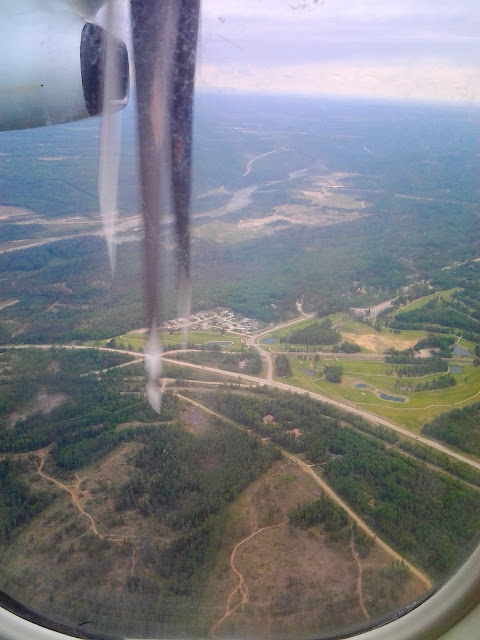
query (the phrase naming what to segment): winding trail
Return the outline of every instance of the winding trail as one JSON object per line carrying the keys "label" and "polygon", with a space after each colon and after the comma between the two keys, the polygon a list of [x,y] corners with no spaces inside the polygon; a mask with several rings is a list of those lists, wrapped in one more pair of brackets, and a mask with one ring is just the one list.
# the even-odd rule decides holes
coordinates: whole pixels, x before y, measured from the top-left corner
{"label": "winding trail", "polygon": [[268,335],[273,331],[294,325],[307,319],[313,318],[316,314],[312,313],[308,314],[304,312],[302,306],[303,302],[298,302],[299,306],[299,310],[302,314],[301,316],[277,325],[273,328],[269,328],[263,331],[257,333],[253,336],[246,336],[246,345],[257,350],[262,358],[266,363],[267,367],[266,380],[266,384],[274,384],[273,375],[273,364],[272,353],[270,349],[265,349],[258,341],[264,336]]}
{"label": "winding trail", "polygon": [[287,147],[284,147],[280,149],[275,149],[271,151],[259,155],[255,157],[247,163],[246,171],[243,175],[242,177],[246,177],[251,171],[252,165],[259,159],[278,152],[283,151],[287,149]]}
{"label": "winding trail", "polygon": [[[221,624],[240,607],[242,607],[248,603],[249,592],[248,587],[241,572],[236,567],[234,563],[237,550],[251,539],[264,531],[269,530],[283,526],[288,523],[288,519],[283,522],[258,529],[237,543],[232,551],[230,558],[230,567],[236,575],[239,581],[236,587],[231,592],[228,597],[224,614],[210,629],[209,635],[212,635]],[[232,607],[232,601],[237,593],[240,593],[241,598],[237,604]]]}
{"label": "winding trail", "polygon": [[[37,465],[37,473],[48,482],[52,483],[60,489],[68,493],[72,503],[81,515],[87,518],[90,530],[95,536],[101,540],[106,540],[115,544],[121,544],[127,541],[129,537],[123,536],[119,537],[111,536],[108,534],[103,534],[99,532],[95,521],[91,514],[84,509],[80,501],[78,494],[80,490],[79,487],[82,481],[86,479],[86,476],[80,478],[75,472],[76,481],[73,485],[69,486],[54,478],[44,473],[43,469],[48,452],[50,448],[49,446],[34,452],[40,460]],[[136,554],[137,548],[133,542],[132,557],[132,561],[130,571],[130,576],[134,575],[137,558]]]}
{"label": "winding trail", "polygon": [[[101,539],[105,539],[105,536],[99,533],[95,522],[92,516],[84,510],[75,491],[70,487],[56,479],[44,473],[43,469],[48,450],[47,448],[36,451],[36,455],[40,458],[40,462],[37,466],[37,473],[47,481],[52,483],[69,494],[73,504],[80,513],[82,515],[88,519],[90,529],[95,536]],[[84,478],[79,478],[77,476],[77,482],[73,486],[78,489],[79,485]],[[109,538],[111,541],[115,541],[113,539]]]}
{"label": "winding trail", "polygon": [[350,541],[350,548],[352,552],[353,557],[357,565],[358,570],[357,587],[357,592],[359,600],[359,604],[364,614],[367,621],[370,620],[370,616],[365,606],[363,598],[362,580],[363,574],[363,569],[356,553],[354,543],[354,531],[352,526]]}
{"label": "winding trail", "polygon": [[[428,589],[432,588],[433,584],[430,578],[424,573],[408,561],[391,547],[376,534],[341,498],[313,469],[313,465],[307,463],[298,457],[283,449],[280,449],[283,456],[292,461],[300,467],[315,480],[316,484],[320,486],[324,493],[339,505],[369,537],[373,538],[380,547],[396,561],[401,562],[407,566],[411,573],[421,580]],[[204,411],[212,415],[232,424],[238,428],[248,431],[246,427],[210,409],[199,402],[175,392],[178,397],[198,407]]]}
{"label": "winding trail", "polygon": [[283,455],[294,462],[302,468],[305,472],[309,474],[328,496],[336,502],[356,523],[369,537],[373,538],[380,547],[395,560],[401,562],[407,566],[411,573],[421,580],[429,590],[433,585],[431,579],[423,572],[409,562],[379,537],[340,497],[312,468],[313,467],[287,451],[282,450]]}

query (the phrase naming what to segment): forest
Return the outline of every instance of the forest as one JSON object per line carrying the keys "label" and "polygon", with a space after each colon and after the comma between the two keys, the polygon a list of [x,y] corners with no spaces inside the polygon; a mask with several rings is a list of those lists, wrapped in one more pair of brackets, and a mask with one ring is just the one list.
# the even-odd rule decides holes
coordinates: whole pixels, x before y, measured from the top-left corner
{"label": "forest", "polygon": [[[380,301],[397,293],[399,273],[406,271],[398,259],[390,258],[383,271],[376,263],[368,264],[371,243],[391,249],[391,253],[398,251],[394,228],[400,224],[394,214],[380,210],[369,218],[341,225],[342,234],[334,225],[321,231],[301,228],[277,232],[274,246],[267,236],[227,245],[203,238],[194,242],[192,261],[192,310],[198,310],[223,305],[239,313],[267,322],[293,316],[296,312],[295,301],[302,296],[305,301],[305,310],[325,314]],[[3,309],[0,324],[0,343],[7,344],[13,335],[22,326],[22,342],[51,344],[75,341],[107,339],[144,325],[144,310],[141,288],[141,266],[138,243],[130,242],[119,246],[115,279],[110,277],[104,244],[100,238],[87,236],[63,240],[37,247],[0,255],[0,272],[9,272],[9,280],[0,280],[0,299],[19,299],[17,305]],[[450,307],[441,308],[441,300],[437,310],[430,309],[426,317],[398,313],[391,328],[427,328],[438,334],[458,327],[480,341],[479,319]],[[175,273],[168,267],[165,274],[165,290],[162,319],[175,318]],[[425,242],[424,231],[417,235],[413,224],[411,243],[404,247],[415,259],[420,274],[424,273],[419,264],[430,252],[417,249]],[[300,334],[297,339],[333,344],[340,340],[336,335],[307,336]],[[401,203],[401,213],[408,219],[421,215],[414,204]],[[446,225],[439,242],[451,248],[452,238]],[[444,263],[437,260],[424,271],[433,277]],[[442,216],[448,217],[449,211],[439,211],[436,228],[442,230]],[[362,282],[365,292],[360,292],[354,282]],[[315,252],[303,250],[310,245],[317,247]],[[465,249],[465,237],[463,233],[461,250]],[[466,214],[465,223],[468,227],[470,214]],[[399,209],[400,203],[395,201],[393,209]],[[400,286],[408,281],[402,276]],[[406,220],[401,230],[409,227]]]}
{"label": "forest", "polygon": [[456,460],[444,453],[436,450],[430,447],[408,439],[399,442],[399,448],[413,455],[420,460],[422,460],[434,465],[446,471],[452,475],[473,485],[480,486],[480,473],[469,465],[463,462]]}
{"label": "forest", "polygon": [[339,332],[333,329],[331,320],[327,318],[321,322],[316,322],[309,325],[302,329],[295,330],[288,336],[280,338],[280,342],[288,342],[292,344],[313,345],[330,345],[339,342],[341,337]]}
{"label": "forest", "polygon": [[[472,549],[478,541],[480,518],[480,496],[478,492],[460,482],[428,468],[424,463],[392,449],[387,449],[380,440],[364,435],[357,430],[357,418],[303,396],[294,394],[268,393],[259,390],[249,397],[227,392],[207,400],[217,411],[250,427],[293,453],[304,453],[307,459],[321,467],[329,484],[342,496],[353,509],[369,521],[375,530],[400,552],[440,580],[458,567],[468,549]],[[274,415],[276,425],[262,423],[262,415]],[[288,433],[296,426],[303,436],[298,438]]]}
{"label": "forest", "polygon": [[475,404],[441,414],[429,422],[422,426],[422,433],[435,438],[466,452],[479,456],[480,454],[480,402]]}
{"label": "forest", "polygon": [[313,502],[300,505],[290,512],[289,517],[291,523],[295,526],[306,528],[319,524],[323,524],[323,529],[325,533],[333,533],[338,531],[348,524],[348,519],[345,511],[324,494],[320,498]]}
{"label": "forest", "polygon": [[[392,369],[407,385],[412,377],[447,373],[450,348],[459,336],[480,344],[480,275],[478,231],[478,117],[452,109],[392,105],[237,94],[201,97],[196,103],[192,232],[192,311],[221,306],[267,323],[294,317],[301,299],[304,313],[315,313],[319,320],[285,338],[292,349],[335,345],[332,351],[357,352],[323,316],[354,307],[368,307],[407,292],[459,288],[447,299],[438,298],[415,311],[397,311],[391,329],[424,328],[433,335],[415,345],[413,354],[390,354]],[[479,537],[479,492],[426,466],[425,462],[479,487],[479,474],[469,466],[356,416],[296,395],[260,390],[204,394],[210,406],[274,442],[262,445],[255,436],[216,422],[215,435],[186,433],[177,422],[184,411],[174,393],[164,393],[161,420],[144,401],[142,365],[102,372],[129,361],[129,356],[88,351],[0,351],[0,452],[10,459],[0,461],[0,540],[7,543],[50,503],[51,495],[39,493],[25,479],[23,463],[10,458],[50,445],[45,472],[64,478],[104,457],[121,443],[132,442],[132,472],[113,496],[114,519],[134,513],[164,534],[163,544],[145,543],[133,560],[153,570],[139,578],[129,566],[123,598],[136,597],[145,620],[162,615],[162,637],[172,637],[171,621],[190,617],[195,605],[201,609],[204,580],[212,566],[233,499],[277,459],[279,445],[321,466],[323,476],[383,538],[438,579],[453,571]],[[118,246],[116,276],[111,277],[104,240],[94,235],[80,235],[0,254],[0,344],[50,345],[111,339],[145,325],[140,232],[124,233]],[[95,154],[99,123],[95,120],[69,126],[2,134],[1,204],[26,208],[27,222],[0,221],[1,243],[22,239],[41,240],[58,232],[73,234],[98,226]],[[303,196],[336,172],[342,173],[340,194],[358,202],[358,215],[339,224],[315,226],[326,210]],[[467,412],[439,418],[424,426],[435,437],[478,456],[478,414]],[[294,509],[289,519],[294,527],[320,526],[331,535],[345,527],[345,514],[324,497]],[[134,218],[138,209],[133,156],[134,126],[127,118],[120,185],[120,219]],[[70,572],[71,585],[90,566],[93,575],[112,560],[114,544],[82,532],[77,543],[86,562]],[[225,228],[271,214],[281,206],[302,207],[307,224],[266,224],[259,232],[222,234]],[[263,366],[257,353],[203,352],[198,362],[257,376]],[[177,315],[169,223],[158,240],[166,246],[161,321]],[[250,203],[223,216],[208,211],[227,204],[233,193],[252,186]],[[254,170],[245,175],[246,160],[284,145],[289,150],[255,163]],[[279,355],[275,364],[278,377],[291,376],[288,358]],[[164,373],[183,385],[185,369],[169,364]],[[353,536],[360,553],[372,543],[354,528]],[[404,566],[392,566],[390,573],[399,584],[405,576]],[[418,349],[437,349],[436,355],[419,361]],[[219,380],[200,370],[187,374],[194,379]],[[131,562],[131,544],[125,541],[118,549]],[[451,383],[452,377],[440,375],[424,384]],[[39,148],[47,158],[63,158],[53,164],[39,161]],[[380,331],[391,321],[383,316],[375,327]],[[274,424],[261,422],[266,413],[275,416]],[[333,207],[338,220],[346,213]]]}
{"label": "forest", "polygon": [[34,517],[53,501],[53,496],[47,492],[32,492],[25,479],[25,474],[27,463],[23,461],[11,459],[1,459],[0,464],[0,546],[9,544],[12,538],[22,527],[27,525]]}
{"label": "forest", "polygon": [[350,353],[357,353],[361,352],[361,347],[354,343],[348,341],[344,341],[338,345],[334,345],[332,348],[332,352],[337,353],[337,352]]}
{"label": "forest", "polygon": [[426,381],[422,382],[421,381],[415,382],[408,380],[397,379],[395,383],[395,389],[405,389],[413,392],[417,392],[447,388],[457,384],[455,377],[450,374],[444,374],[446,375],[437,376]]}
{"label": "forest", "polygon": [[221,369],[228,371],[241,372],[251,375],[259,375],[262,369],[262,361],[260,356],[257,351],[251,348],[236,352],[228,352],[222,351],[218,345],[217,348],[212,347],[202,349],[200,353],[193,352],[179,353],[175,354],[174,358],[180,361],[190,362],[196,364],[200,364]]}
{"label": "forest", "polygon": [[287,378],[292,375],[291,369],[290,362],[287,356],[283,354],[278,354],[275,359],[275,376]]}
{"label": "forest", "polygon": [[[115,371],[105,373],[99,381],[95,375],[78,375],[79,371],[125,361],[124,354],[107,353],[89,350],[71,351],[57,349],[33,350],[7,351],[0,355],[15,368],[0,389],[0,451],[17,453],[31,451],[52,444],[51,457],[59,469],[70,471],[89,464],[105,455],[122,441],[132,439],[136,430],[128,429],[116,430],[117,425],[134,420],[147,423],[156,423],[160,419],[149,406],[144,397],[137,392],[125,394],[117,386],[117,375]],[[26,416],[18,417],[12,426],[7,427],[9,415],[14,411],[33,402],[40,391],[63,398],[63,403],[46,413],[34,408]],[[165,393],[161,421],[171,421],[178,411],[179,405],[178,399],[170,393]]]}
{"label": "forest", "polygon": [[342,379],[343,367],[340,365],[326,365],[323,371],[325,378],[328,382],[335,383],[340,383]]}
{"label": "forest", "polygon": [[475,341],[480,341],[480,320],[474,318],[471,314],[471,310],[467,306],[457,304],[453,301],[449,301],[436,297],[415,310],[398,312],[390,325],[393,328],[402,329],[413,329],[423,324],[425,330],[438,331],[440,326],[451,330],[455,329],[459,329],[475,337]]}
{"label": "forest", "polygon": [[220,423],[218,432],[197,437],[185,432],[180,426],[174,424],[164,430],[158,430],[143,434],[140,440],[142,446],[133,462],[133,469],[128,480],[116,495],[115,511],[136,510],[144,516],[152,515],[161,525],[171,528],[176,533],[171,544],[148,557],[153,569],[166,581],[168,591],[177,596],[188,597],[198,591],[213,562],[216,542],[222,536],[222,525],[228,504],[246,487],[280,457],[280,452],[273,446],[265,446],[256,438],[236,428]]}

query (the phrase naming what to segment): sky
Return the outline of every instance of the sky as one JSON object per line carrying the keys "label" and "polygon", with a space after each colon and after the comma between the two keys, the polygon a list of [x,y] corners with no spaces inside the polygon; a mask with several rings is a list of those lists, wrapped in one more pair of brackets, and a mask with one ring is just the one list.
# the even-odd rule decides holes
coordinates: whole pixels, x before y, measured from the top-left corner
{"label": "sky", "polygon": [[[204,89],[292,93],[439,101],[480,102],[480,0],[201,0],[201,21],[198,52],[197,86]],[[114,0],[127,11],[129,0]],[[68,0],[72,2],[99,2],[103,0]]]}
{"label": "sky", "polygon": [[480,0],[203,0],[197,78],[197,86],[212,89],[230,89],[252,91],[431,100],[480,101]]}

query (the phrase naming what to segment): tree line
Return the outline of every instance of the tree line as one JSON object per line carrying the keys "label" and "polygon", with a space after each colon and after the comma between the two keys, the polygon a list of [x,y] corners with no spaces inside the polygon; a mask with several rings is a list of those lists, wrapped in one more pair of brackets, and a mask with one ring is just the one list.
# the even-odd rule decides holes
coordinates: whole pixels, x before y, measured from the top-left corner
{"label": "tree line", "polygon": [[[472,489],[429,468],[421,461],[406,457],[400,452],[388,449],[378,440],[367,437],[352,428],[356,421],[354,417],[347,414],[339,421],[327,407],[304,396],[289,394],[265,396],[259,389],[254,396],[247,397],[229,393],[211,397],[211,403],[219,411],[269,437],[272,441],[293,452],[304,453],[308,460],[321,466],[328,481],[357,512],[371,522],[375,530],[399,551],[439,578],[456,569],[465,557],[466,550],[473,548],[477,541],[480,522],[480,495]],[[263,424],[261,417],[267,413],[274,416],[275,424]],[[299,438],[288,432],[297,427],[303,435]]]}
{"label": "tree line", "polygon": [[464,451],[476,455],[480,455],[480,403],[476,403],[469,406],[444,413],[436,417],[431,421],[423,425],[422,431],[425,435],[432,436]]}

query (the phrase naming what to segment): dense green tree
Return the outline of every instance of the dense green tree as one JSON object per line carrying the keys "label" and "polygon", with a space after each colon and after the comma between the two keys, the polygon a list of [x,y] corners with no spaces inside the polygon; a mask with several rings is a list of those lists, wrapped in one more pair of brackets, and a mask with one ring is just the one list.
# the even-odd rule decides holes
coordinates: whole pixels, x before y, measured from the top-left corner
{"label": "dense green tree", "polygon": [[340,365],[326,365],[324,368],[324,374],[327,381],[333,383],[340,383],[342,379],[343,367]]}
{"label": "dense green tree", "polygon": [[275,359],[275,372],[277,376],[282,377],[289,377],[292,375],[291,372],[290,361],[289,363],[288,357],[283,354],[279,354]]}

